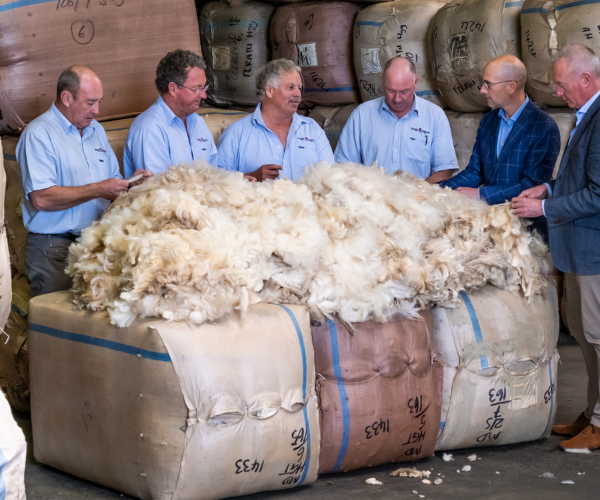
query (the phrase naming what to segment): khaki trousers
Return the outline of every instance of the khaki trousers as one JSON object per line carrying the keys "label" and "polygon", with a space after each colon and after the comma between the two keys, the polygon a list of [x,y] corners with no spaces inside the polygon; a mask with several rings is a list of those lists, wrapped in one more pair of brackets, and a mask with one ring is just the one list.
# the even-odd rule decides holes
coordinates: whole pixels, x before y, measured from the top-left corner
{"label": "khaki trousers", "polygon": [[589,379],[587,392],[588,406],[585,412],[585,416],[591,419],[592,424],[600,427],[600,375],[599,371],[600,363],[600,275],[583,276],[570,273],[565,273],[565,283],[568,303],[567,314],[567,319],[571,333],[581,347]]}

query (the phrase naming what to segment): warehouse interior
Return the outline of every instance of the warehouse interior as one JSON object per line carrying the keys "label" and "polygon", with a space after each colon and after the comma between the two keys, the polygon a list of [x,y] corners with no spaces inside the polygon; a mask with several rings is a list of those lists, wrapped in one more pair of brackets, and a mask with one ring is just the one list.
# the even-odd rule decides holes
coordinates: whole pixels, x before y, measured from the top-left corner
{"label": "warehouse interior", "polygon": [[[600,0],[315,0],[5,0],[0,6],[0,185],[3,225],[0,234],[0,477],[0,500],[96,500],[124,498],[157,500],[268,499],[516,498],[597,498],[600,395],[597,378],[600,359],[600,256],[600,171],[596,118],[600,119]],[[91,187],[110,181],[113,191],[51,199],[39,194],[50,188],[78,189],[89,176]],[[103,91],[87,104],[85,118],[75,118],[89,81]],[[160,105],[167,117],[160,133],[151,132]],[[276,129],[270,114],[278,111],[287,125]],[[407,75],[412,83],[408,92],[396,86]],[[54,283],[53,267],[69,285]]]}

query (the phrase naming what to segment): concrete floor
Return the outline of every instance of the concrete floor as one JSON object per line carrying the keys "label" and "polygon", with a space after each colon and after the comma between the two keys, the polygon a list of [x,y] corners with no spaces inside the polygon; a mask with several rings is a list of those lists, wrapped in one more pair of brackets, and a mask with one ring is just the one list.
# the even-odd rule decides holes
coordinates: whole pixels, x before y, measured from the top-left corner
{"label": "concrete floor", "polygon": [[[318,499],[325,498],[333,500],[382,500],[406,498],[419,499],[421,494],[430,499],[454,499],[458,498],[483,499],[600,499],[600,451],[589,455],[568,454],[557,450],[558,436],[551,436],[548,440],[491,448],[465,449],[453,453],[455,460],[451,462],[442,461],[440,452],[415,464],[418,469],[432,469],[432,479],[441,474],[444,482],[438,486],[422,484],[421,479],[390,477],[388,473],[403,465],[390,465],[333,475],[321,476],[314,484],[291,490],[264,493],[243,497],[247,500],[266,499],[279,500]],[[17,414],[16,418],[25,433],[29,446],[25,481],[28,500],[121,500],[133,498],[37,463],[33,457],[31,443],[31,422],[28,415]],[[573,421],[585,407],[585,385],[587,377],[579,348],[570,337],[561,335],[559,350],[562,362],[559,366],[557,395],[558,399],[557,422],[565,423]],[[372,476],[383,482],[383,486],[368,486],[364,481]],[[482,459],[472,463],[465,458],[474,452]],[[538,477],[545,472],[553,472],[555,479],[543,479]],[[472,465],[472,472],[456,472],[466,464]],[[573,480],[575,485],[560,485],[562,480]]]}

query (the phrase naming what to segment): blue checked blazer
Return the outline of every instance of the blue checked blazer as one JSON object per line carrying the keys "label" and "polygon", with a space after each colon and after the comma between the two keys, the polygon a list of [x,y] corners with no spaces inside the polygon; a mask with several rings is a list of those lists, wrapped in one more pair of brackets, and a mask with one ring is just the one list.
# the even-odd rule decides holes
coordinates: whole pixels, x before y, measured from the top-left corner
{"label": "blue checked blazer", "polygon": [[560,271],[582,275],[600,275],[600,96],[585,113],[563,155],[555,181],[550,182],[552,193],[551,197],[545,200],[544,207],[548,222],[550,249],[554,263]]}
{"label": "blue checked blazer", "polygon": [[492,110],[484,116],[478,129],[472,155],[466,168],[450,179],[443,181],[440,185],[454,189],[461,187],[480,188],[480,198],[491,204],[500,204],[517,196],[524,190],[548,182],[551,178],[560,149],[560,136],[558,127],[554,120],[530,101],[523,110],[514,125],[502,149],[500,156],[496,157],[498,134],[501,118],[498,110]]}

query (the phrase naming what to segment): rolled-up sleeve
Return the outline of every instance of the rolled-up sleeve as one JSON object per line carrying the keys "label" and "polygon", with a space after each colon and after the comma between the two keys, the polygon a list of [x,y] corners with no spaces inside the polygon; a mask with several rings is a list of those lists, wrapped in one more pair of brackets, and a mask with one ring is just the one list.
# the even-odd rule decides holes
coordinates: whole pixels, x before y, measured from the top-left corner
{"label": "rolled-up sleeve", "polygon": [[142,169],[147,170],[156,174],[163,172],[171,165],[171,160],[169,154],[169,146],[168,142],[162,133],[156,128],[145,127],[140,130],[136,130],[130,131],[127,139],[124,157],[124,169],[125,177],[130,177],[137,170]]}
{"label": "rolled-up sleeve", "polygon": [[360,122],[357,110],[354,110],[343,129],[335,152],[335,161],[338,163],[362,163],[361,159],[360,144]]}

